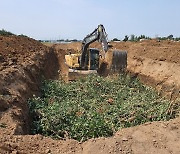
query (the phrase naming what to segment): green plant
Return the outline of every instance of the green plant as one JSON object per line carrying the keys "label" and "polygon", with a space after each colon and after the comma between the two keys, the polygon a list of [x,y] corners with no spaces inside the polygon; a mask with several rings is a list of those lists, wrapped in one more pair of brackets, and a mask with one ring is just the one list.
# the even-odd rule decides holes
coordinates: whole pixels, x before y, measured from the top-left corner
{"label": "green plant", "polygon": [[24,37],[28,38],[29,37],[23,34],[21,34],[17,36]]}
{"label": "green plant", "polygon": [[6,128],[7,126],[8,125],[4,123],[0,123],[0,128]]}
{"label": "green plant", "polygon": [[117,38],[115,38],[111,41],[121,41]]}
{"label": "green plant", "polygon": [[[30,100],[29,101],[30,112],[33,118],[32,134],[38,133],[56,138],[72,138],[80,141],[84,141],[88,139],[103,136],[107,137],[113,135],[118,130],[125,127],[129,127],[145,123],[149,121],[168,120],[175,117],[177,113],[177,107],[174,111],[174,105],[160,96],[151,88],[145,86],[136,79],[133,79],[128,76],[120,76],[116,79],[104,78],[95,75],[91,75],[86,78],[83,78],[71,83],[65,83],[62,81],[44,81],[42,89],[42,97],[35,97]],[[172,112],[168,112],[171,107]]]}
{"label": "green plant", "polygon": [[3,29],[1,30],[0,31],[0,35],[5,36],[14,35],[14,34],[10,32]]}

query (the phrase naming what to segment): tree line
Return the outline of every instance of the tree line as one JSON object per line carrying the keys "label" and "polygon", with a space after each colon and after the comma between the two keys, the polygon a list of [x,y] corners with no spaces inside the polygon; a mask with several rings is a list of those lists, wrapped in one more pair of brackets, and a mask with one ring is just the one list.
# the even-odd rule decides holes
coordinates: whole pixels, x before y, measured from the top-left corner
{"label": "tree line", "polygon": [[[117,38],[112,39],[112,41],[130,41],[135,42],[139,41],[143,39],[144,40],[151,40],[152,38],[148,36],[143,35],[137,36],[136,36],[133,34],[129,36],[128,35],[124,35],[126,36],[121,40]],[[156,39],[161,40],[169,40],[180,41],[180,37],[174,37],[171,33],[170,35],[163,37],[156,37]],[[13,33],[3,29],[1,30],[0,31],[0,36],[7,36],[16,35],[14,34]],[[78,42],[82,40],[72,39],[58,39],[60,40],[56,40],[56,42]],[[38,40],[41,42],[50,42],[53,40]],[[19,35],[17,36],[29,37],[23,34]]]}
{"label": "tree line", "polygon": [[[136,36],[133,34],[129,36],[127,35],[125,35],[124,39],[121,40],[117,38],[115,38],[111,41],[129,41],[136,42],[142,40],[151,40],[152,38],[148,36],[143,35],[137,36]],[[180,41],[180,37],[174,37],[172,34],[165,37],[156,37],[156,39],[161,40],[169,40]]]}

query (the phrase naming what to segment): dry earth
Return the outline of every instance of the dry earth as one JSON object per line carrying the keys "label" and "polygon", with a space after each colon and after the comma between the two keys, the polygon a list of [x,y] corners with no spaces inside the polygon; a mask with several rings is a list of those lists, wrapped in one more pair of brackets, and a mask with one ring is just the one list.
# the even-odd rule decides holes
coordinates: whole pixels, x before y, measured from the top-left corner
{"label": "dry earth", "polygon": [[[180,154],[180,117],[166,122],[154,122],[130,128],[123,129],[117,132],[113,137],[92,139],[83,143],[73,140],[56,140],[40,135],[28,135],[31,119],[28,114],[27,99],[35,95],[40,95],[40,90],[39,88],[43,79],[57,79],[62,77],[68,80],[67,68],[64,64],[64,55],[70,51],[75,52],[81,48],[80,43],[62,44],[55,45],[51,48],[43,45],[35,40],[23,37],[18,37],[14,36],[8,37],[0,37],[0,153],[12,153],[16,154],[29,153],[52,153],[54,154],[65,153],[89,154],[128,153],[142,154],[147,153]],[[173,100],[180,96],[180,42],[165,41],[159,42],[155,40],[134,43],[130,42],[111,42],[115,49],[128,51],[128,70],[133,76],[137,76],[145,83],[154,87],[162,94]],[[100,44],[96,43],[91,46],[100,48]]]}

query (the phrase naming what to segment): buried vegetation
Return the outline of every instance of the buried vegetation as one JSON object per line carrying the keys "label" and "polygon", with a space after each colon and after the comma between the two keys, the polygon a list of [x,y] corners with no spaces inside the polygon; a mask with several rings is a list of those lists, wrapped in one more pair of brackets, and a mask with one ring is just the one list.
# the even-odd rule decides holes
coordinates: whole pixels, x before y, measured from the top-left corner
{"label": "buried vegetation", "polygon": [[121,128],[135,126],[150,121],[168,120],[177,116],[179,110],[178,105],[167,100],[161,97],[151,88],[145,86],[136,79],[133,79],[128,76],[120,76],[116,79],[104,78],[95,75],[91,75],[86,78],[83,78],[71,83],[65,83],[62,81],[45,81],[42,88],[42,97],[35,97],[29,101],[30,112],[33,117],[32,128],[32,133],[34,134],[38,133],[55,138],[72,138],[80,141],[84,141],[88,139],[102,136],[106,137],[112,135]]}

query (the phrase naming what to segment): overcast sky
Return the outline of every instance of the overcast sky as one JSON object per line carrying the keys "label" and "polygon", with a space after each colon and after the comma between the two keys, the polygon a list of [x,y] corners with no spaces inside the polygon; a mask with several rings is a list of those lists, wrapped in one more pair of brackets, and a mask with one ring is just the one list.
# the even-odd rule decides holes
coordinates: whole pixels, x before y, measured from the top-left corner
{"label": "overcast sky", "polygon": [[172,34],[176,37],[180,37],[180,0],[0,0],[0,29],[4,29],[12,32],[16,34],[23,34],[27,35],[36,39],[83,39],[87,34],[91,32],[96,28],[98,24],[103,24],[105,27],[108,34],[109,40],[116,37],[120,39],[124,38],[125,35],[129,35],[133,34],[138,35],[144,34],[144,35],[152,37],[159,36],[166,36]]}

